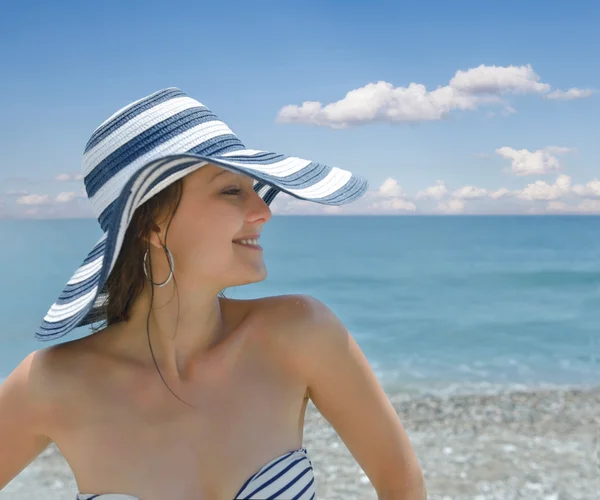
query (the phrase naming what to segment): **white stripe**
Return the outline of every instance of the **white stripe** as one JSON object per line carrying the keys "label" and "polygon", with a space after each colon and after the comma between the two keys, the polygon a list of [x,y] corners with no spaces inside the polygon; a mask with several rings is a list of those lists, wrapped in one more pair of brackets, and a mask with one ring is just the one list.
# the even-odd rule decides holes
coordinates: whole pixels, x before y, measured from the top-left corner
{"label": "white stripe", "polygon": [[143,112],[125,123],[103,139],[90,150],[85,153],[83,157],[83,176],[88,175],[93,169],[97,165],[120,147],[150,128],[167,119],[185,110],[204,106],[196,100],[189,97],[180,97],[165,101]]}
{"label": "white stripe", "polygon": [[[153,187],[136,205],[136,209],[163,189],[177,180],[187,175],[191,172],[208,164],[206,161],[199,160],[189,167],[171,175]],[[178,160],[174,162],[169,162],[170,167],[161,168],[161,172],[163,172],[169,168],[182,162]],[[189,159],[185,160],[189,162]]]}
{"label": "white stripe", "polygon": [[96,293],[98,287],[96,285],[91,291],[75,300],[73,302],[62,304],[53,304],[44,319],[46,321],[50,323],[54,322],[58,322],[71,317],[82,310],[93,298]]}
{"label": "white stripe", "polygon": [[227,125],[217,119],[199,125],[179,134],[140,157],[109,179],[90,200],[92,208],[97,217],[117,198],[124,185],[135,172],[149,162],[170,154],[180,154],[216,137],[233,133]]}
{"label": "white stripe", "polygon": [[294,194],[304,198],[311,199],[323,198],[332,194],[345,185],[352,178],[352,173],[344,170],[339,169],[334,167],[329,174],[325,178],[313,185],[305,188],[293,189],[285,188],[289,191]]}
{"label": "white stripe", "polygon": [[[140,199],[146,190],[146,186],[150,185],[157,178],[165,171],[178,165],[189,161],[189,158],[182,158],[170,161],[166,161],[164,165],[157,169],[151,174],[153,168],[148,168],[145,172],[138,177],[130,189],[133,195],[129,197],[121,215],[121,219],[118,230],[113,258],[108,271],[107,276],[110,274],[115,264],[128,226],[130,221],[131,217],[127,218],[128,213],[131,216],[140,204]],[[199,167],[195,164],[181,171],[185,175],[189,172]],[[136,207],[133,209],[130,207]]]}
{"label": "white stripe", "polygon": [[[312,465],[305,459],[297,463],[289,470],[279,477],[273,482],[253,495],[252,498],[269,498],[296,479],[303,471],[308,470],[294,485],[283,492],[279,498],[292,498],[291,492],[298,494],[300,490],[308,484],[313,477],[313,475],[310,470]],[[253,480],[248,486],[248,491],[244,494],[250,494],[264,484],[282,472],[283,469],[299,458],[296,453],[289,458]]]}
{"label": "white stripe", "polygon": [[132,107],[136,104],[149,97],[151,96],[147,96],[139,99],[128,104],[119,109],[111,115],[99,125],[98,126],[94,131],[94,133],[95,133],[106,124],[114,118],[128,109]]}
{"label": "white stripe", "polygon": [[[67,285],[74,284],[82,281],[86,279],[90,275],[87,270],[90,270],[94,264],[98,262],[98,259],[97,259],[85,265],[80,267],[74,274],[68,282]],[[108,234],[106,231],[99,239],[96,243],[93,248],[94,250],[107,238]]]}
{"label": "white stripe", "polygon": [[264,197],[271,188],[271,186],[267,185],[265,185],[259,189],[258,192],[258,193],[261,198],[265,198]]}
{"label": "white stripe", "polygon": [[179,91],[179,89],[175,87],[168,87],[170,88],[163,89],[155,92],[147,96],[143,97],[124,106],[118,110],[105,120],[95,129],[94,133],[111,120],[128,109],[135,105],[143,100],[150,100],[158,94],[166,91],[173,90]]}
{"label": "white stripe", "polygon": [[265,151],[259,150],[249,149],[246,149],[242,150],[237,150],[220,155],[225,157],[230,156],[253,156],[261,153],[265,153]]}
{"label": "white stripe", "polygon": [[267,173],[274,176],[282,178],[296,173],[312,163],[311,161],[294,157],[289,157],[278,162],[267,164],[250,164],[228,160],[224,160],[229,164],[246,169],[252,169],[256,171]]}
{"label": "white stripe", "polygon": [[97,259],[87,264],[80,267],[68,282],[67,285],[71,285],[79,283],[86,280],[91,276],[98,272],[102,266],[102,262],[104,258],[104,254],[101,254]]}

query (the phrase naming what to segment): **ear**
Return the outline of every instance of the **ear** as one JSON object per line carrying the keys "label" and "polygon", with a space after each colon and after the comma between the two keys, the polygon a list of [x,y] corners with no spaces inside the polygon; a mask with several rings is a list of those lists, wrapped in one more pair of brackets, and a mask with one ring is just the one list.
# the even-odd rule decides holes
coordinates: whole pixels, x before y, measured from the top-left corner
{"label": "ear", "polygon": [[161,231],[163,230],[159,227],[157,226],[151,230],[147,240],[150,246],[153,246],[158,249],[158,248],[162,249],[164,245],[163,246],[162,240],[160,236]]}

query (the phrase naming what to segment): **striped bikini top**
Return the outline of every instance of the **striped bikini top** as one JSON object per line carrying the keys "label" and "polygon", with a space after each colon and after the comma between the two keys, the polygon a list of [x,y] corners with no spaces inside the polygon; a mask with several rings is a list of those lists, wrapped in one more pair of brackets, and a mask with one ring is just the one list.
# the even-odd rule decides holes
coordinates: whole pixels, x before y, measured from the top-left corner
{"label": "striped bikini top", "polygon": [[[316,500],[316,492],[312,463],[305,447],[292,451],[275,458],[261,468],[249,478],[236,495],[233,500],[264,500],[268,499],[279,500]],[[75,500],[142,500],[135,496],[124,494],[92,494],[78,493]]]}

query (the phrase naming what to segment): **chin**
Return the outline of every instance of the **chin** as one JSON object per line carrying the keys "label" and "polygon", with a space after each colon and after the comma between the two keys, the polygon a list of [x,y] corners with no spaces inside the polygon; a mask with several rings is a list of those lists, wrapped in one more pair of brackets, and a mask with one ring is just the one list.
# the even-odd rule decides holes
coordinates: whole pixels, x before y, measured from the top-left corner
{"label": "chin", "polygon": [[227,286],[228,288],[237,286],[241,286],[249,284],[256,283],[266,280],[268,274],[266,268],[263,268],[259,270],[258,269],[253,272],[249,272],[241,273],[238,276],[239,279],[233,282]]}

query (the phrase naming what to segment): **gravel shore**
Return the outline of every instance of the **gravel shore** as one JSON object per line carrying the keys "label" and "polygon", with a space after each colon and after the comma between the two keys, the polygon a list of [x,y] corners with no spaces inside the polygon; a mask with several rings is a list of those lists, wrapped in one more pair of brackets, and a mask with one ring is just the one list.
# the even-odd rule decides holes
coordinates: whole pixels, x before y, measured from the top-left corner
{"label": "gravel shore", "polygon": [[[586,389],[562,389],[500,392],[488,395],[422,395],[390,394],[390,398],[408,432],[424,472],[430,500],[510,500],[514,499],[543,500],[600,500],[600,386]],[[307,412],[304,443],[310,454],[315,470],[318,498],[323,500],[376,499],[373,487],[334,430],[310,403]],[[69,469],[59,452],[52,445],[0,493],[0,500],[74,500],[76,487]]]}

